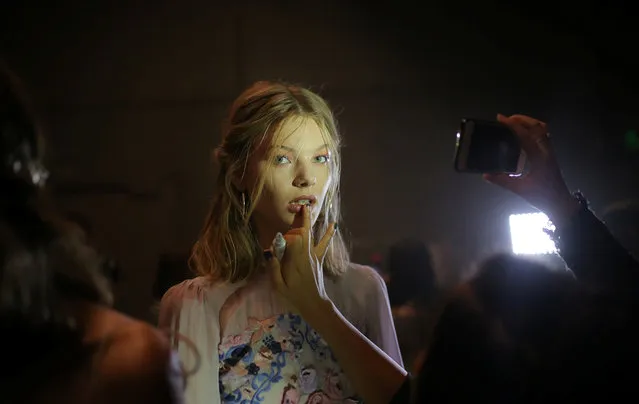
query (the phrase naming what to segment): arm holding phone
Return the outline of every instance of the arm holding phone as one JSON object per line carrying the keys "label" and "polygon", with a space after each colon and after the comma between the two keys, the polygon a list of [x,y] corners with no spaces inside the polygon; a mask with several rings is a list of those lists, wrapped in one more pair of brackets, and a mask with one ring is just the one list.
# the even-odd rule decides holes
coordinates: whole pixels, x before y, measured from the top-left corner
{"label": "arm holding phone", "polygon": [[545,123],[526,116],[516,115],[509,117],[498,115],[498,121],[510,127],[519,137],[522,148],[528,157],[530,168],[528,172],[521,176],[512,176],[506,173],[484,175],[485,179],[520,196],[536,208],[546,213],[557,229],[555,233],[560,254],[568,266],[581,281],[596,289],[615,293],[636,299],[636,292],[639,287],[639,262],[621,246],[604,225],[588,208],[583,198],[575,198],[568,189],[555,156]]}
{"label": "arm holding phone", "polygon": [[455,169],[463,173],[483,173],[485,179],[520,196],[533,206],[546,213],[557,229],[554,235],[561,255],[568,266],[581,280],[600,290],[613,291],[633,297],[639,284],[639,264],[614,238],[603,223],[588,209],[585,199],[580,200],[571,195],[561,173],[545,123],[523,115],[508,116],[498,115],[496,122],[473,119],[462,119],[458,136]]}

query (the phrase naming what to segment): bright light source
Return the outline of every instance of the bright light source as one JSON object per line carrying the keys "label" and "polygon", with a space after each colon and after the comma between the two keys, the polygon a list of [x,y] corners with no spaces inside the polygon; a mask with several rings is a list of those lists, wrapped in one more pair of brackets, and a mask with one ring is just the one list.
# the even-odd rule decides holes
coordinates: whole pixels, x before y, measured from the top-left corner
{"label": "bright light source", "polygon": [[551,254],[557,251],[554,241],[544,231],[544,229],[555,230],[555,228],[544,213],[538,212],[539,213],[517,214],[510,215],[509,220],[513,253],[518,254]]}

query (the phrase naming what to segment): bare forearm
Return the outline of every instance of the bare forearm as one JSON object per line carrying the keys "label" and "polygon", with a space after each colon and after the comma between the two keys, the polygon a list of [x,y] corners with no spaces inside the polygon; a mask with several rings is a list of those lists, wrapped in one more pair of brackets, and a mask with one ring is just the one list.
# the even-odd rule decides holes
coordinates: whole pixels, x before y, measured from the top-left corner
{"label": "bare forearm", "polygon": [[306,315],[305,319],[319,332],[331,348],[356,391],[367,403],[376,404],[386,404],[390,402],[393,396],[401,386],[407,376],[405,371],[387,355],[370,341],[345,319],[330,301],[325,301],[320,310],[313,310],[318,314]]}

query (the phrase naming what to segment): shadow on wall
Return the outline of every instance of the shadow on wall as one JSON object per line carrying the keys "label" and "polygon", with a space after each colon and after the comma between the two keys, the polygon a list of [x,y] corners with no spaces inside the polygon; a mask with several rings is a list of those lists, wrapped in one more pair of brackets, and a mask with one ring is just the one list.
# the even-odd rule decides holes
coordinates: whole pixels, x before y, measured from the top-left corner
{"label": "shadow on wall", "polygon": [[153,299],[159,301],[169,288],[185,280],[195,277],[195,273],[190,269],[188,264],[189,254],[161,254],[159,257],[155,280],[153,284]]}

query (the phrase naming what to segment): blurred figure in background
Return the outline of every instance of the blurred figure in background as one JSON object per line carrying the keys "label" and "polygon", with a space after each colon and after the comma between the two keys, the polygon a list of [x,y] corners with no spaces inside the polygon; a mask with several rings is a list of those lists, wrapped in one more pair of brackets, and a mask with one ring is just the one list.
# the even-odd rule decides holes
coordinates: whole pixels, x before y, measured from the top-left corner
{"label": "blurred figure in background", "polygon": [[[73,212],[66,215],[66,220],[72,225],[77,226],[77,231],[82,234],[88,244],[95,248],[96,244],[94,237],[94,230],[89,219],[80,213]],[[118,261],[112,257],[106,255],[102,252],[98,251],[100,253],[102,262],[102,272],[109,281],[112,287],[112,288],[119,284],[121,277],[121,267]]]}
{"label": "blurred figure in background", "polygon": [[430,328],[430,307],[438,291],[437,282],[431,254],[426,244],[417,238],[407,238],[397,242],[390,247],[387,261],[388,289],[390,302],[401,351],[406,369],[412,370],[416,359],[422,347],[426,345],[427,333]]}
{"label": "blurred figure in background", "polygon": [[604,212],[603,220],[623,245],[635,256],[639,256],[639,201],[635,200],[626,200],[611,204]]}
{"label": "blurred figure in background", "polygon": [[5,349],[0,374],[0,403],[120,403],[182,403],[182,374],[171,352],[167,338],[154,328],[116,312],[110,308],[112,298],[108,282],[102,271],[102,262],[77,227],[64,220],[46,200],[43,189],[48,173],[41,163],[42,153],[42,137],[19,81],[0,60],[0,329]]}

